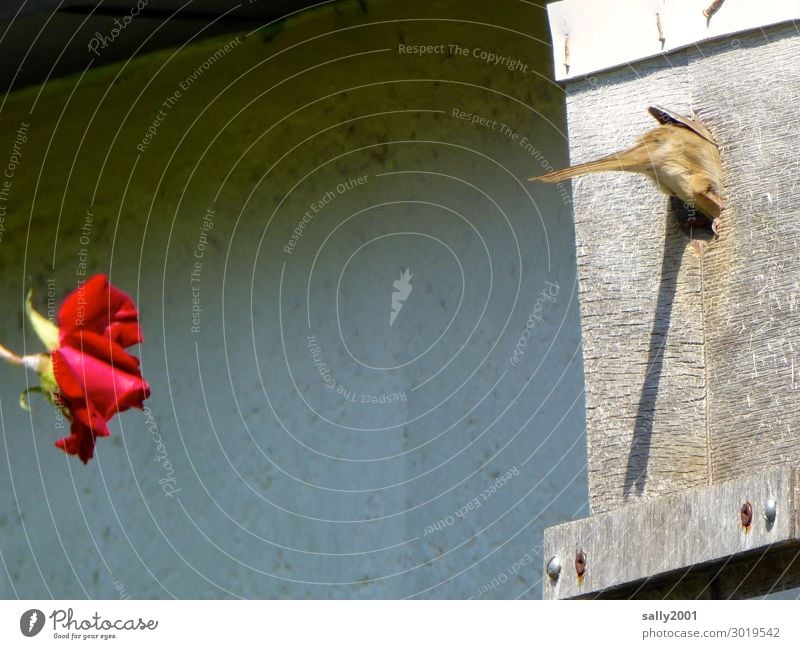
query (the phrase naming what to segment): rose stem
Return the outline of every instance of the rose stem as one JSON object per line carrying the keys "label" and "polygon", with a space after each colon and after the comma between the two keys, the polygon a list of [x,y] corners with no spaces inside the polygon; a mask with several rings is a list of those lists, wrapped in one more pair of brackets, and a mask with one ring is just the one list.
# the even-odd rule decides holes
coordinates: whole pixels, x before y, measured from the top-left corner
{"label": "rose stem", "polygon": [[22,366],[35,371],[39,371],[42,358],[40,354],[25,356],[21,357],[10,351],[0,344],[0,357],[13,365]]}

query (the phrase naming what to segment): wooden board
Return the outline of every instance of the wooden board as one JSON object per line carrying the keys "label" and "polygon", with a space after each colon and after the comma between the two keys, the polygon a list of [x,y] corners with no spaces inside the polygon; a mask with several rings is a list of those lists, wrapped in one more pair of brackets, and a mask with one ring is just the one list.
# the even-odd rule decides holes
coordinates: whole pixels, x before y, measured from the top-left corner
{"label": "wooden board", "polygon": [[567,103],[572,161],[581,162],[624,147],[654,125],[644,109],[653,102],[686,114],[694,111],[720,144],[725,177],[726,207],[719,221],[719,238],[704,243],[701,255],[667,216],[667,201],[648,180],[631,174],[611,173],[588,176],[573,183],[586,390],[590,501],[592,513],[612,510],[636,501],[747,475],[784,462],[798,462],[800,399],[800,311],[800,156],[800,35],[788,24],[710,44],[666,59],[647,61],[568,85]]}
{"label": "wooden board", "polygon": [[[725,177],[725,207],[719,220],[719,238],[698,245],[678,231],[668,215],[667,201],[648,180],[629,174],[598,174],[573,181],[573,190],[586,384],[587,434],[591,518],[545,531],[546,558],[564,554],[565,575],[545,586],[545,597],[746,597],[800,584],[800,561],[796,504],[797,476],[787,465],[800,465],[800,358],[795,358],[800,347],[800,57],[800,35],[792,24],[746,34],[567,84],[571,161],[583,162],[626,147],[652,126],[645,108],[652,103],[695,116],[711,130],[720,147]],[[746,498],[758,506],[773,492],[784,515],[768,530],[759,515],[749,531],[740,528],[738,510]],[[582,581],[573,572],[575,551],[585,549],[590,566]]]}
{"label": "wooden board", "polygon": [[[590,175],[572,181],[586,389],[590,505],[593,513],[616,509],[641,497],[657,497],[709,483],[705,419],[705,370],[701,291],[701,258],[684,233],[678,231],[669,209],[670,201],[650,180],[640,175],[616,172]],[[649,104],[659,104],[687,114],[693,102],[685,54],[678,54],[568,85],[567,110],[572,163],[584,162],[626,147],[658,123],[646,112]]]}
{"label": "wooden board", "polygon": [[[726,42],[692,56],[698,108],[710,116],[709,123],[721,143],[729,208],[722,215],[719,240],[704,255],[703,301],[708,379],[708,424],[711,448],[711,475],[714,482],[748,475],[783,462],[800,462],[800,231],[800,37],[795,26],[740,37],[736,47]],[[731,74],[739,81],[731,85]]]}
{"label": "wooden board", "polygon": [[[783,589],[800,583],[800,527],[798,523],[798,489],[800,474],[797,469],[787,465],[766,472],[729,482],[688,491],[550,528],[545,533],[544,549],[545,567],[553,556],[558,556],[564,565],[557,581],[545,576],[544,599],[588,597],[641,598],[745,597]],[[767,498],[775,498],[778,514],[771,525],[762,515]],[[582,580],[577,577],[574,563],[576,553],[582,550],[586,556],[586,570]],[[745,502],[752,504],[752,525],[743,527],[740,512]]]}

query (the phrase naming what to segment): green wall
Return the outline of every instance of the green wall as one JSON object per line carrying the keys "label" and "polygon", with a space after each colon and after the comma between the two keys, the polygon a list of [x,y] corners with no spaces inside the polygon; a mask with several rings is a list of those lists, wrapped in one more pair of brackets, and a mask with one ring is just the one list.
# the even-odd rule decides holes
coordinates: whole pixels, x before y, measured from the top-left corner
{"label": "green wall", "polygon": [[[106,273],[139,304],[145,343],[136,350],[153,391],[146,411],[118,415],[87,467],[52,447],[64,426],[44,401],[33,399],[31,415],[17,407],[18,394],[37,378],[11,366],[0,366],[0,553],[0,596],[29,598],[382,597],[540,597],[542,528],[586,513],[584,418],[573,235],[566,191],[527,184],[526,177],[566,162],[562,89],[553,83],[545,11],[526,2],[346,2],[313,10],[261,29],[104,66],[102,51],[88,71],[6,96],[0,110],[0,168],[16,163],[0,212],[0,343],[20,352],[39,349],[23,317],[23,298],[29,287],[44,314],[86,274]],[[407,268],[413,287],[390,327],[393,284]]]}

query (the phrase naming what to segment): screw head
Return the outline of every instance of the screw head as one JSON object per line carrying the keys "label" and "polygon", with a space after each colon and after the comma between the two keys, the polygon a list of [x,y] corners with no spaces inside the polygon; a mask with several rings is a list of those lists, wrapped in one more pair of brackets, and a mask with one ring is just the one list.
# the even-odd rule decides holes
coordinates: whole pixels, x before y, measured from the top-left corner
{"label": "screw head", "polygon": [[559,578],[562,566],[560,558],[557,556],[553,556],[549,561],[547,565],[546,571],[548,575],[551,579],[555,581]]}
{"label": "screw head", "polygon": [[764,516],[765,520],[769,523],[773,523],[775,521],[777,513],[777,504],[775,499],[771,497],[766,499],[764,506]]}
{"label": "screw head", "polygon": [[742,506],[740,510],[740,516],[742,525],[746,527],[750,526],[752,522],[752,506],[750,502],[745,502]]}
{"label": "screw head", "polygon": [[582,549],[576,553],[575,561],[575,565],[576,573],[579,578],[585,574],[587,562],[587,558],[586,554]]}

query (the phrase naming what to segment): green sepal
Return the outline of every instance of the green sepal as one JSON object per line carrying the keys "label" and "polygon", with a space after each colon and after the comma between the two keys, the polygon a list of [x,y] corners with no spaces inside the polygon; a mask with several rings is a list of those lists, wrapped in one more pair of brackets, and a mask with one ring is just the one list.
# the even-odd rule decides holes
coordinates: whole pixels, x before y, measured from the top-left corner
{"label": "green sepal", "polygon": [[34,386],[24,391],[20,394],[19,401],[20,407],[27,412],[31,412],[28,395],[32,392],[44,394],[45,392],[43,388],[39,386]]}
{"label": "green sepal", "polygon": [[58,390],[58,385],[55,377],[53,365],[52,356],[46,357],[46,362],[41,364],[39,374],[41,381],[43,391],[47,394],[50,401],[55,404],[59,404],[59,400],[57,396]]}
{"label": "green sepal", "polygon": [[36,311],[32,305],[32,300],[33,288],[28,293],[26,304],[26,313],[35,332],[48,350],[53,351],[59,347],[59,332],[56,325]]}
{"label": "green sepal", "polygon": [[38,393],[43,395],[57,409],[64,411],[65,409],[58,396],[58,385],[55,377],[53,368],[52,357],[44,354],[38,355],[42,360],[38,371],[41,382],[41,386],[34,386],[29,388],[21,393],[19,399],[20,407],[30,413],[30,407],[28,396],[31,393]]}

